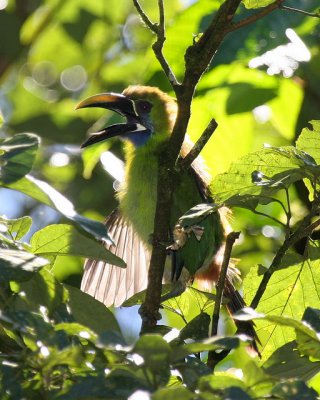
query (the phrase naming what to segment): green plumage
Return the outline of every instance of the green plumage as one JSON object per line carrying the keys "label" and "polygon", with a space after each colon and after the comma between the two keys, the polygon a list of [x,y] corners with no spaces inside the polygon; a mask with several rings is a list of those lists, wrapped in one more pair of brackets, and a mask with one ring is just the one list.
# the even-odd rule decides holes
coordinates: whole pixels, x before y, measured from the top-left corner
{"label": "green plumage", "polygon": [[[126,176],[124,184],[118,194],[119,204],[121,212],[130,222],[142,240],[148,245],[154,229],[154,220],[157,196],[158,156],[158,149],[168,137],[170,132],[155,132],[145,145],[136,148],[131,144],[126,145]],[[224,233],[219,214],[213,213],[204,219],[200,224],[204,229],[201,239],[199,240],[191,233],[184,247],[177,251],[177,261],[193,275],[202,267],[207,267],[222,244]],[[192,207],[204,201],[197,185],[197,177],[195,172],[186,171],[182,177],[179,185],[174,192],[170,219],[171,223],[168,229],[168,238],[179,218]]]}

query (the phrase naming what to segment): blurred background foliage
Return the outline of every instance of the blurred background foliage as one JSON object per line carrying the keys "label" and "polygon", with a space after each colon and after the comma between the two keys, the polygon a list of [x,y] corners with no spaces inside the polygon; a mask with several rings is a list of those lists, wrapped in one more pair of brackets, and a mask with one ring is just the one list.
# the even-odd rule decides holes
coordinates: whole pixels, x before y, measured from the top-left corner
{"label": "blurred background foliage", "polygon": [[[76,205],[77,211],[94,219],[102,220],[115,207],[113,179],[107,172],[112,162],[105,152],[112,151],[117,157],[122,158],[121,145],[115,140],[80,152],[79,145],[90,131],[94,131],[118,118],[113,113],[92,109],[76,113],[73,109],[79,100],[96,93],[107,91],[120,92],[130,84],[154,85],[170,93],[170,87],[150,48],[154,37],[137,16],[131,0],[0,0],[0,108],[4,121],[0,134],[3,138],[22,132],[32,132],[42,137],[42,143],[33,172],[35,176],[44,179],[64,194]],[[253,24],[231,33],[224,42],[212,64],[200,83],[193,103],[192,116],[188,131],[194,141],[214,116],[220,125],[202,153],[213,175],[226,171],[231,162],[251,151],[261,149],[265,143],[278,146],[293,143],[299,132],[312,119],[320,119],[320,33],[319,20],[301,14],[278,10]],[[215,9],[221,4],[221,0],[205,0],[193,1],[171,0],[166,5],[167,37],[164,52],[178,78],[184,75],[184,49],[202,33]],[[268,264],[283,234],[279,226],[270,219],[242,210],[234,209],[233,228],[242,232],[240,243],[235,248],[234,256],[240,259],[239,266],[245,272],[255,264]],[[34,219],[30,235],[41,227],[61,220],[60,214],[16,192],[0,188],[0,213],[10,218],[29,215]],[[73,257],[57,257],[53,271],[59,279],[78,286],[80,282],[83,260]],[[308,206],[307,196],[302,186],[298,186],[291,192],[291,206],[295,218],[299,218]],[[300,8],[312,12],[319,6],[318,0],[286,1],[288,6]],[[152,20],[158,19],[157,1],[143,0],[141,4]],[[262,210],[281,220],[281,207],[272,202]],[[249,14],[243,7],[238,17],[243,13]]]}

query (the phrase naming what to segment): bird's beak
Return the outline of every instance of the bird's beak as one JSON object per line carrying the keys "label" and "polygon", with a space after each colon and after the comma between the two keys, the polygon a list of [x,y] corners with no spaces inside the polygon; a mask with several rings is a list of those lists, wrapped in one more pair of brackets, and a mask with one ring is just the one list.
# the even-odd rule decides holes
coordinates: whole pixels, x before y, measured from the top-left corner
{"label": "bird's beak", "polygon": [[140,126],[140,118],[135,109],[134,101],[120,94],[110,93],[102,93],[90,97],[80,102],[75,108],[76,110],[81,108],[96,107],[108,109],[114,111],[127,118],[127,123],[116,124],[105,128],[101,131],[93,134],[80,146],[83,148],[115,136],[119,136],[133,132],[138,130],[138,126]]}

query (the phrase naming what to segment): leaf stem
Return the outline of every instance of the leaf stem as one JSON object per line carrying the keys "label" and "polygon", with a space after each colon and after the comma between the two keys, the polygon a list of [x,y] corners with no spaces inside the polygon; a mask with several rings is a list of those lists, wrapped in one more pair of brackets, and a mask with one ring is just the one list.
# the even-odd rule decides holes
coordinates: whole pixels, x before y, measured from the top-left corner
{"label": "leaf stem", "polygon": [[[212,318],[211,336],[217,336],[219,318],[220,314],[220,310],[227,274],[229,264],[231,256],[232,249],[235,242],[240,236],[240,232],[230,232],[227,237],[225,247],[223,260],[220,272],[218,281],[216,285],[216,296]],[[217,356],[215,351],[209,351],[208,356],[207,365],[213,368],[217,361]]]}

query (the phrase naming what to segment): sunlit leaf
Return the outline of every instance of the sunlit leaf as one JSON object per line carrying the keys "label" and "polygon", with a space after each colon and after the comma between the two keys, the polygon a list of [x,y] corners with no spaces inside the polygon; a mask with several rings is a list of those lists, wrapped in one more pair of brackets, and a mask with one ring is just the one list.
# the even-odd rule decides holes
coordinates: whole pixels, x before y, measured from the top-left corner
{"label": "sunlit leaf", "polygon": [[31,277],[33,273],[42,267],[50,263],[46,259],[36,256],[35,255],[22,250],[1,249],[0,256],[0,278],[1,282],[8,282],[12,280],[17,281],[23,281]]}
{"label": "sunlit leaf", "polygon": [[32,223],[32,219],[28,216],[26,216],[16,219],[7,219],[3,217],[0,217],[0,224],[3,224],[7,229],[7,231],[14,240],[19,240],[28,232],[30,228]]}
{"label": "sunlit leaf", "polygon": [[74,226],[65,224],[56,224],[54,225],[50,225],[36,232],[32,237],[30,241],[33,253],[45,256],[60,255],[71,255],[84,257],[92,259],[105,261],[121,267],[125,267],[124,261],[106,249],[103,244],[84,234],[77,230]]}
{"label": "sunlit leaf", "polygon": [[228,172],[219,175],[215,177],[212,183],[212,189],[216,201],[225,201],[233,196],[246,195],[259,195],[263,197],[271,196],[279,190],[287,187],[294,182],[302,179],[306,177],[318,176],[320,172],[320,168],[315,163],[314,159],[307,154],[288,145],[287,147],[269,148],[268,147],[258,152],[249,154],[232,164]]}
{"label": "sunlit leaf", "polygon": [[79,225],[86,231],[98,239],[110,240],[105,227],[102,223],[91,220],[78,214],[75,210],[73,205],[69,200],[47,183],[35,178],[30,175],[28,175],[23,178],[5,186],[8,188],[20,191],[37,200],[45,204],[50,206],[60,212],[63,216]]}
{"label": "sunlit leaf", "polygon": [[296,146],[299,150],[303,151],[313,157],[317,164],[320,164],[320,121],[309,121],[313,129],[304,128],[301,133],[296,142]]}
{"label": "sunlit leaf", "polygon": [[250,9],[252,8],[256,8],[265,7],[274,2],[274,0],[243,0],[243,4],[244,4],[246,8]]}
{"label": "sunlit leaf", "polygon": [[[302,318],[305,308],[319,303],[320,293],[320,278],[319,269],[320,263],[318,253],[318,249],[316,245],[310,245],[308,249],[310,258],[304,260],[302,256],[289,252],[285,257],[282,264],[282,268],[275,272],[272,276],[269,282],[266,290],[258,306],[257,311],[268,315],[272,315],[274,318],[284,316],[294,318],[298,320]],[[262,352],[263,358],[267,358],[279,347],[292,340],[296,339],[295,331],[288,325],[282,324],[280,325],[270,324],[270,320],[256,320],[257,334],[262,344],[263,348]],[[261,276],[257,275],[257,268],[252,268],[250,272],[244,280],[245,294],[245,299],[248,305],[253,297],[260,282]],[[303,295],[308,292],[307,296]]]}

